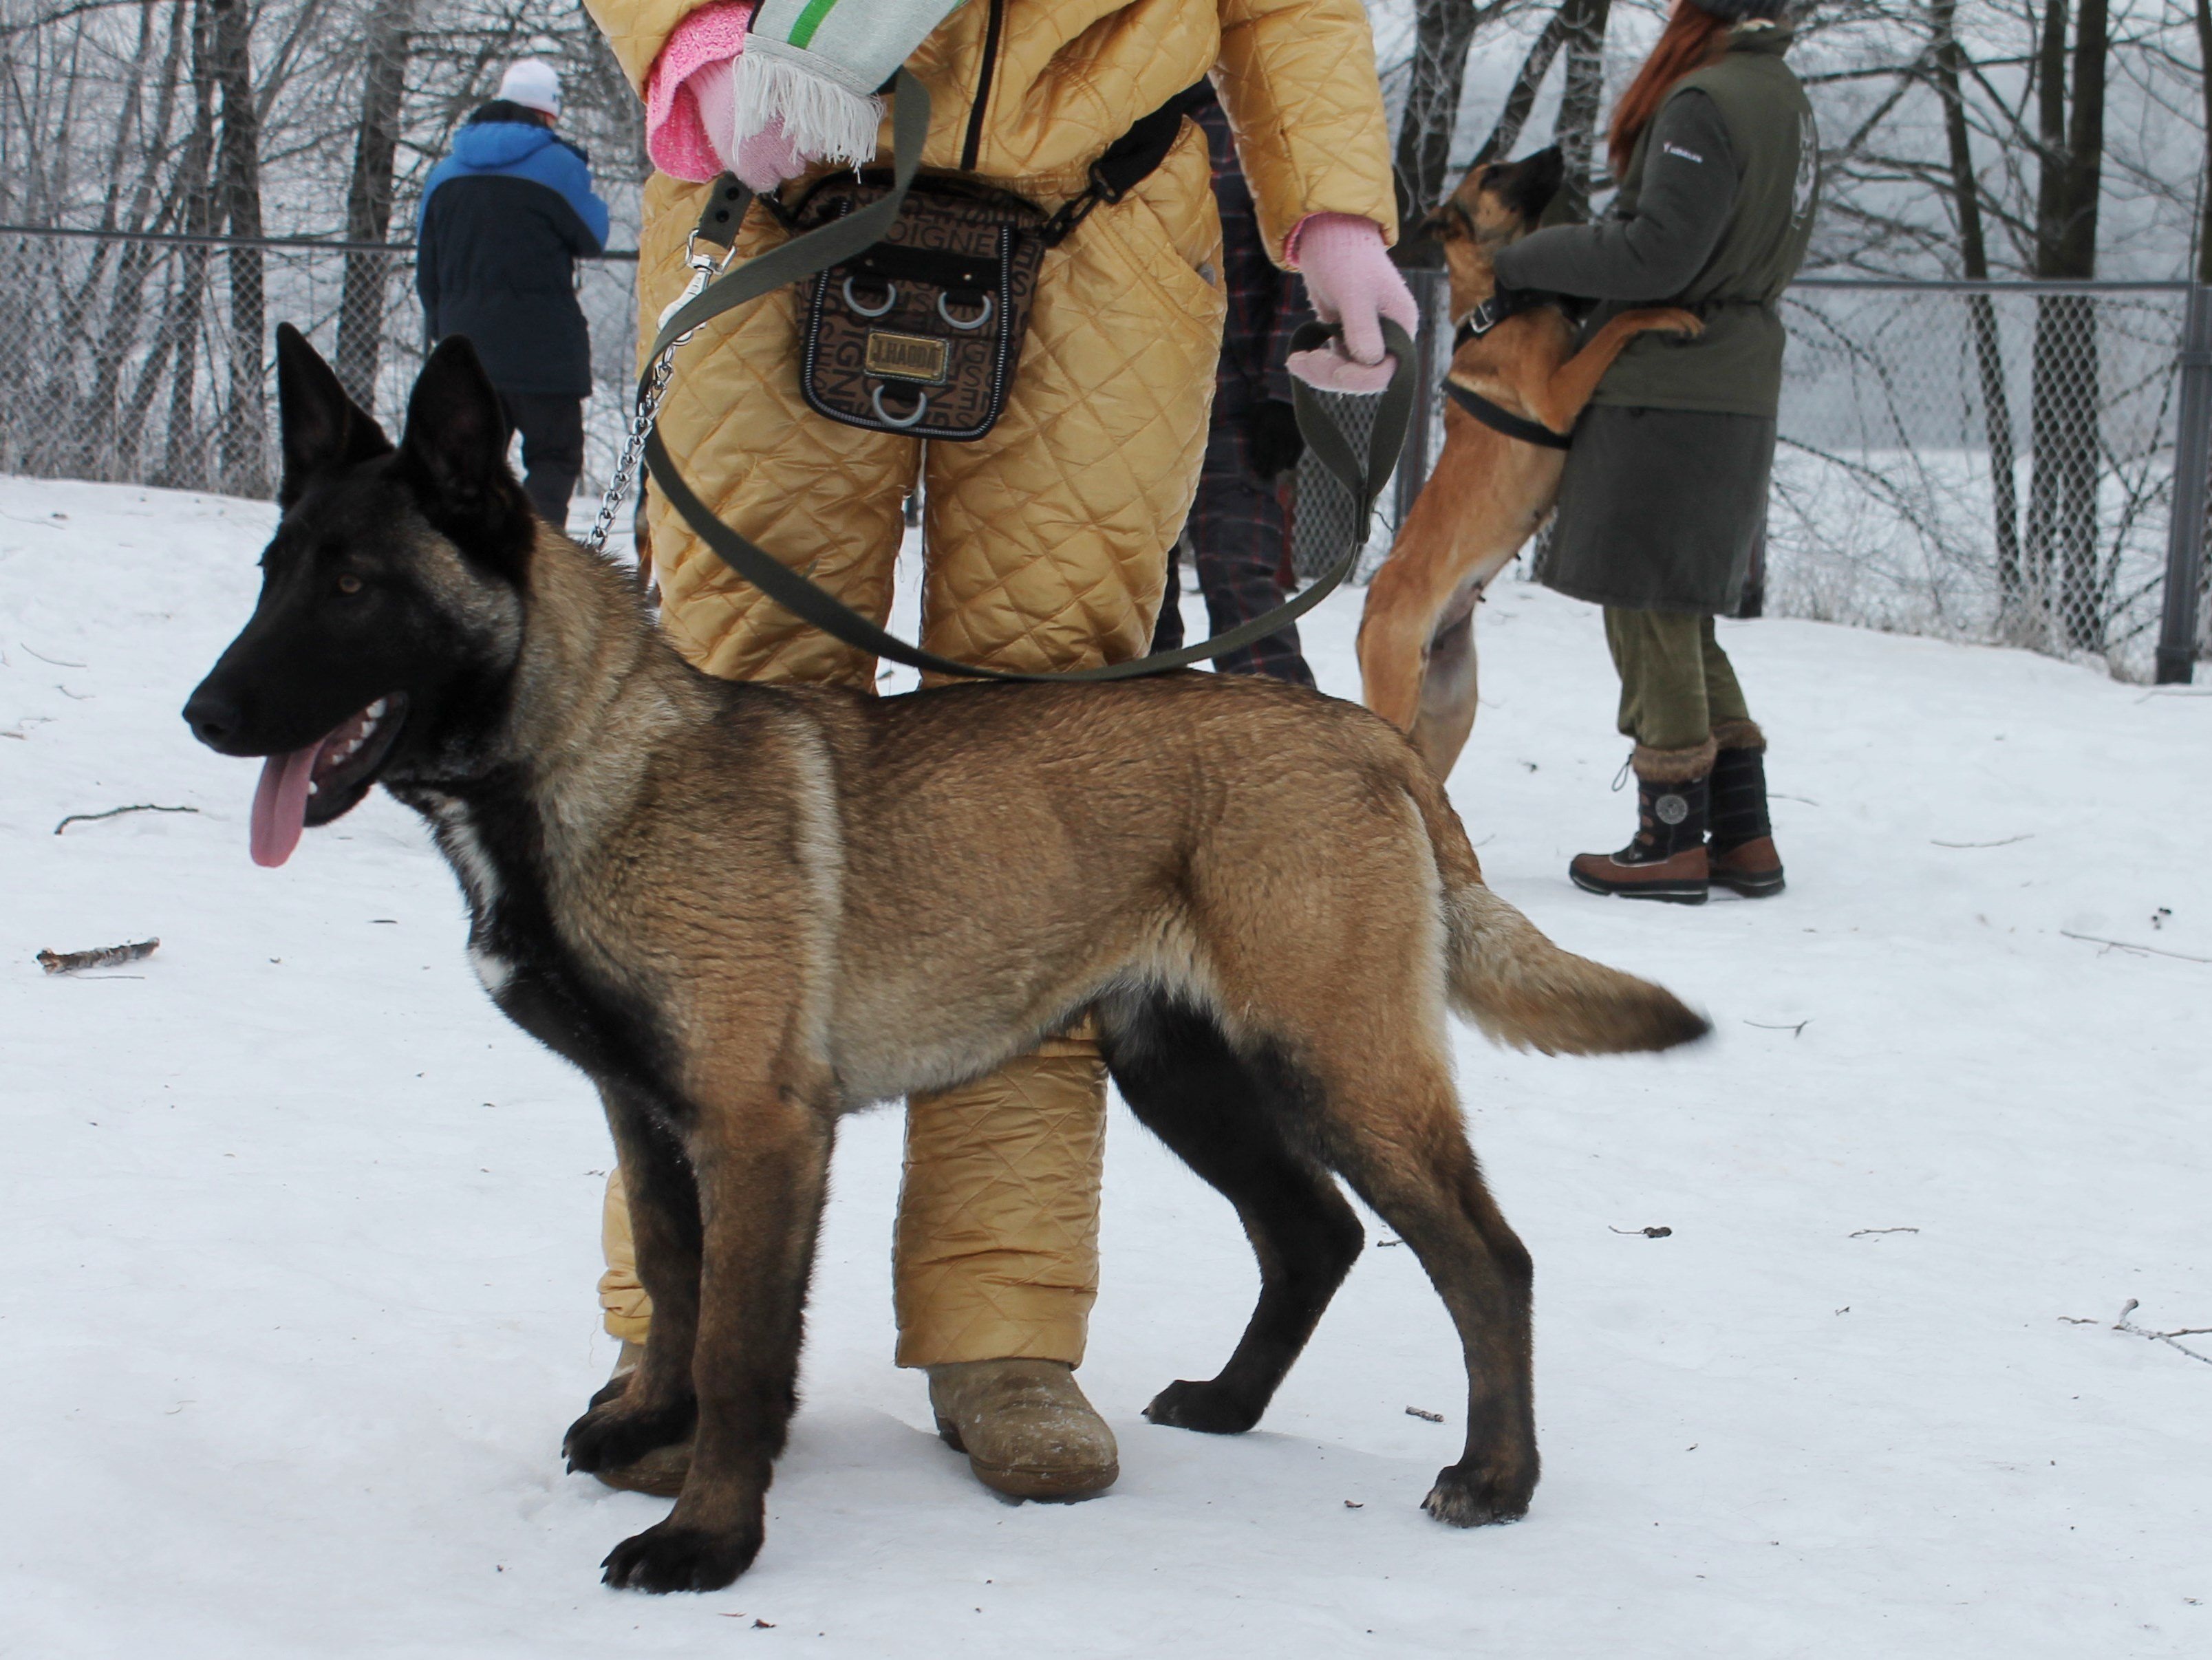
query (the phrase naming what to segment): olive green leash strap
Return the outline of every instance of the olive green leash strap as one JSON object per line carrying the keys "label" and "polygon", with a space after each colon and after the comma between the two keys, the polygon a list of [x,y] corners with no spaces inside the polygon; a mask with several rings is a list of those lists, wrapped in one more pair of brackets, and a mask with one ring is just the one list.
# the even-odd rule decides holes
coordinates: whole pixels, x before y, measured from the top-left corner
{"label": "olive green leash strap", "polygon": [[[1379,396],[1364,458],[1356,454],[1334,417],[1304,382],[1294,383],[1295,408],[1301,430],[1317,460],[1347,487],[1357,506],[1351,544],[1340,560],[1296,599],[1198,644],[1123,662],[1062,672],[1026,673],[963,663],[910,645],[876,625],[720,520],[682,477],[650,418],[665,389],[672,352],[707,321],[785,285],[811,278],[883,240],[896,219],[918,164],[929,125],[929,100],[920,82],[902,69],[894,87],[892,187],[883,198],[725,271],[665,315],[638,389],[644,457],[652,478],[690,529],[737,574],[795,616],[855,648],[917,670],[951,677],[1015,682],[1100,682],[1152,675],[1208,660],[1276,633],[1319,605],[1357,567],[1375,503],[1401,449],[1414,399],[1413,345],[1405,331],[1386,319],[1382,331],[1398,366],[1389,388]],[[726,176],[718,182],[694,240],[730,246],[751,194]],[[1308,323],[1293,336],[1295,350],[1316,347],[1338,332],[1334,327]],[[694,269],[703,273],[712,266],[695,258]]]}

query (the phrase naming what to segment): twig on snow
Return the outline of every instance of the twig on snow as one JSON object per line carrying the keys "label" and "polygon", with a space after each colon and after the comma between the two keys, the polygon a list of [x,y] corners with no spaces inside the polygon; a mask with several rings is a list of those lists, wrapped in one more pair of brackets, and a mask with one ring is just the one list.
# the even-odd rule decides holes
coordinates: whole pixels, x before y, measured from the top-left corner
{"label": "twig on snow", "polygon": [[1431,1423],[1441,1423],[1444,1421],[1444,1414],[1408,1405],[1405,1409],[1406,1414]]}
{"label": "twig on snow", "polygon": [[88,667],[88,664],[50,658],[19,641],[22,649],[41,660],[52,666],[82,670]]}
{"label": "twig on snow", "polygon": [[1661,1238],[1671,1237],[1672,1231],[1671,1226],[1657,1225],[1638,1228],[1622,1229],[1607,1225],[1609,1231],[1624,1235],[1638,1235],[1650,1238]]}
{"label": "twig on snow", "polygon": [[1849,1235],[1850,1238],[1899,1233],[1917,1234],[1922,1231],[1917,1226],[1899,1226],[1893,1227],[1862,1229]]}
{"label": "twig on snow", "polygon": [[2063,937],[2087,943],[2096,943],[2107,948],[2168,958],[2193,963],[2212,964],[2212,958],[2181,953],[2142,945],[2061,929],[2060,933]]}
{"label": "twig on snow", "polygon": [[1992,842],[1964,842],[1932,839],[1930,844],[1942,848],[1960,849],[1991,848],[2011,845],[2033,838],[2034,833],[2029,832]]}
{"label": "twig on snow", "polygon": [[87,951],[58,953],[46,948],[36,953],[35,958],[47,974],[74,973],[90,969],[112,967],[143,959],[151,955],[161,943],[157,936],[147,939]]}
{"label": "twig on snow", "polygon": [[165,806],[152,804],[135,804],[96,812],[70,814],[56,824],[53,835],[59,836],[71,823],[100,821],[126,814],[139,812],[179,813],[197,814],[201,810],[191,806]]}
{"label": "twig on snow", "polygon": [[[2109,1329],[2119,1332],[2162,1342],[2187,1356],[2212,1365],[2212,1354],[2206,1354],[2178,1341],[2180,1337],[2212,1335],[2212,1328],[2185,1328],[2166,1331],[2154,1330],[2136,1323],[2129,1317],[2140,1305],[2139,1299],[2130,1297]],[[2104,1323],[2092,1319],[2061,1316],[2061,1323],[2079,1325],[2092,1325]]]}
{"label": "twig on snow", "polygon": [[1742,1023],[1760,1030],[1789,1031],[1795,1036],[1800,1036],[1812,1017],[1808,1017],[1804,1020],[1793,1024],[1769,1024],[1746,1020]]}

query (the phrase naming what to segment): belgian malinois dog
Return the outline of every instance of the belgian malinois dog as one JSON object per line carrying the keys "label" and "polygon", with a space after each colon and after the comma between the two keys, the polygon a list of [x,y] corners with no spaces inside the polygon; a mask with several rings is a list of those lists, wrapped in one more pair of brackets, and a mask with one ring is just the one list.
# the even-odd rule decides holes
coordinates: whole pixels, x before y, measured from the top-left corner
{"label": "belgian malinois dog", "polygon": [[[1556,502],[1565,452],[1507,435],[1448,404],[1443,451],[1369,587],[1358,642],[1365,704],[1407,733],[1440,778],[1448,775],[1472,728],[1478,703],[1474,613],[1486,587],[1540,526]],[[1697,335],[1704,325],[1690,311],[1659,307],[1627,312],[1608,321],[1577,351],[1574,326],[1555,303],[1513,312],[1456,346],[1448,378],[1508,412],[1559,435],[1569,434],[1606,371],[1634,336],[1650,330]],[[1564,179],[1561,154],[1555,147],[1510,164],[1477,164],[1420,228],[1446,254],[1453,323],[1464,325],[1497,291],[1492,261],[1498,250],[1530,232]]]}
{"label": "belgian malinois dog", "polygon": [[440,345],[422,368],[396,450],[295,331],[279,330],[283,508],[254,614],[185,708],[192,732],[222,754],[267,757],[252,821],[253,857],[271,865],[380,783],[424,816],[467,897],[474,967],[500,1008],[597,1084],[619,1150],[653,1321],[643,1364],[567,1432],[572,1470],[611,1468],[696,1432],[689,1475],[672,1515],[605,1559],[607,1583],[659,1591],[726,1585],[761,1548],[764,1494],[793,1408],[803,1310],[836,1121],[846,1111],[974,1079],[1088,1018],[1131,1109],[1237,1207],[1262,1268],[1258,1306],[1219,1376],[1171,1384],[1148,1408],[1153,1422],[1227,1433],[1255,1423],[1363,1243],[1338,1174],[1414,1249],[1457,1324],[1469,1380],[1467,1446],[1425,1499],[1437,1519],[1466,1526],[1522,1516],[1539,1475],[1530,1392],[1529,1257],[1492,1202],[1465,1137],[1451,1077],[1448,1006],[1506,1043],[1573,1054],[1659,1049],[1701,1036],[1706,1024],[1664,989],[1560,951],[1492,892],[1437,780],[1395,729],[1363,709],[1269,680],[1182,673],[1113,686],[961,684],[897,697],[721,681],[688,666],[653,624],[629,575],[538,521],[507,465],[500,404],[465,340]]}

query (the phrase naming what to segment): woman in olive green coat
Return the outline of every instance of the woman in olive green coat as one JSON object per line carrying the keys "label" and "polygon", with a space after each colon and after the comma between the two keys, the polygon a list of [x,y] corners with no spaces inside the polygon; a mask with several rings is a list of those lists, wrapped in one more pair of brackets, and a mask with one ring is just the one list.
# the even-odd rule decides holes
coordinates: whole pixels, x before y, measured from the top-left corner
{"label": "woman in olive green coat", "polygon": [[1496,256],[1500,285],[1599,300],[1589,329],[1620,311],[1659,303],[1686,307],[1705,320],[1701,336],[1640,335],[1612,366],[1576,432],[1562,483],[1554,537],[1535,574],[1554,589],[1601,604],[1622,689],[1619,728],[1634,740],[1640,812],[1637,837],[1619,853],[1580,854],[1570,867],[1577,885],[1595,892],[1700,903],[1716,880],[1752,897],[1780,891],[1784,876],[1767,819],[1762,736],[1714,632],[1713,616],[1735,610],[1765,514],[1784,337],[1777,302],[1805,255],[1819,190],[1817,132],[1804,91],[1783,59],[1792,37],[1783,0],[1679,0],[1658,45],[1621,100],[1610,136],[1619,198],[1607,222],[1544,229]]}

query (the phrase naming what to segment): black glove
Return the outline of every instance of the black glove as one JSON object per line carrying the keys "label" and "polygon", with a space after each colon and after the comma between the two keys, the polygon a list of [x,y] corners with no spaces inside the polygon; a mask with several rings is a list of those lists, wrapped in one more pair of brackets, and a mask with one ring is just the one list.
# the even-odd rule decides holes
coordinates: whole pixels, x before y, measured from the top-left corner
{"label": "black glove", "polygon": [[1246,417],[1246,433],[1251,472],[1267,483],[1295,468],[1305,448],[1305,441],[1298,428],[1293,405],[1279,399],[1266,399],[1256,404]]}

